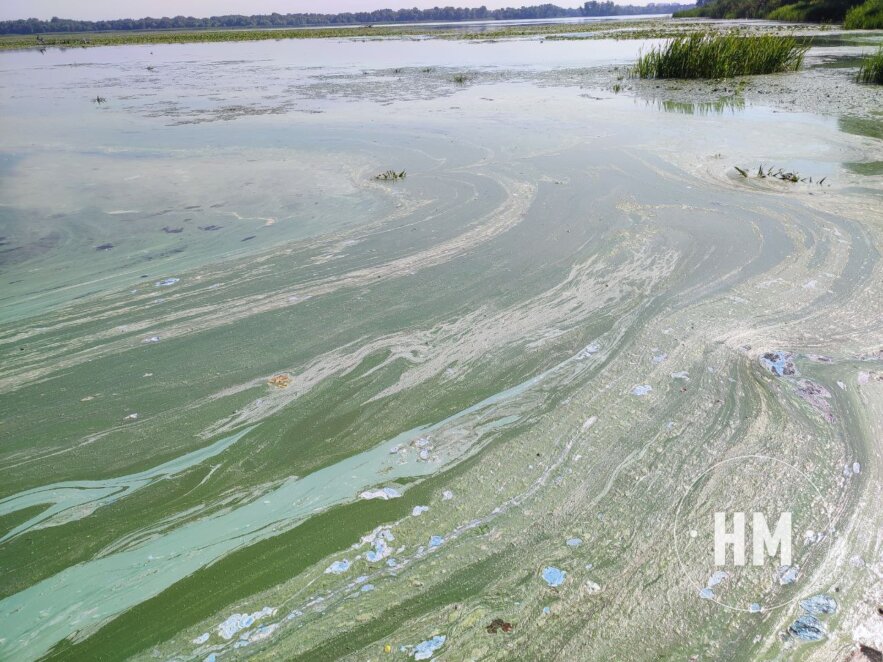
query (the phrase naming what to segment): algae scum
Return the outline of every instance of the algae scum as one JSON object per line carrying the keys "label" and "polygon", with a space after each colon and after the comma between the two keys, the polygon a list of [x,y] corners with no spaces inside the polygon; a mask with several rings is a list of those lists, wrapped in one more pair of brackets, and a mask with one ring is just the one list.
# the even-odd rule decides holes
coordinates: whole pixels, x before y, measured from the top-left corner
{"label": "algae scum", "polygon": [[[0,146],[0,659],[450,659],[862,659],[883,648],[880,441],[883,436],[883,177],[883,143],[868,86],[853,89],[854,70],[820,65],[862,50],[841,45],[809,50],[808,70],[698,88],[624,78],[644,42],[527,39],[489,43],[388,40],[134,46],[3,54]],[[714,561],[714,513],[765,514],[771,531],[782,512],[791,517],[791,554],[750,563]],[[814,115],[838,105],[868,112]]]}

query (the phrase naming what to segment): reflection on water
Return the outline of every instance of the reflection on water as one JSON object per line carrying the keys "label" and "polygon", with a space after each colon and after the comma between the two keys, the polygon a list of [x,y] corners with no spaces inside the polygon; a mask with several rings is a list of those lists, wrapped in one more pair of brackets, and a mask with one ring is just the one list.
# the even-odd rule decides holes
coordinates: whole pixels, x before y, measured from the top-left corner
{"label": "reflection on water", "polygon": [[745,101],[743,97],[734,95],[732,96],[722,97],[714,101],[692,102],[678,101],[666,99],[657,101],[659,107],[667,112],[690,115],[720,115],[728,112],[735,113],[745,109]]}

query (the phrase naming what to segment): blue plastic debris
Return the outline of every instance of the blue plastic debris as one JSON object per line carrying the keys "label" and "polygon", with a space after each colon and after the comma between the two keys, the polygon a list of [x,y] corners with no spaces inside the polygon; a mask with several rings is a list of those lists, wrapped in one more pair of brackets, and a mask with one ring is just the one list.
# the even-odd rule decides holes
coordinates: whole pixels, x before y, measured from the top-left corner
{"label": "blue plastic debris", "polygon": [[795,620],[788,628],[790,634],[803,641],[819,641],[826,638],[826,632],[824,627],[820,621],[814,616],[810,615],[803,615]]}
{"label": "blue plastic debris", "polygon": [[715,572],[714,572],[707,582],[707,587],[711,588],[719,584],[730,576],[728,572],[720,570]]}
{"label": "blue plastic debris", "polygon": [[205,632],[192,640],[192,643],[197,644],[195,645],[200,645],[207,642],[210,636],[209,632]]}
{"label": "blue plastic debris", "polygon": [[562,585],[566,577],[566,572],[556,567],[545,567],[542,572],[542,577],[550,587],[556,587]]}
{"label": "blue plastic debris", "polygon": [[579,547],[582,543],[582,539],[575,537],[567,540],[566,543],[569,547],[574,548]]}
{"label": "blue plastic debris", "polygon": [[758,613],[762,611],[762,608],[760,604],[755,602],[756,603],[751,603],[749,606],[749,612],[752,613]]}
{"label": "blue plastic debris", "polygon": [[416,517],[421,515],[429,510],[429,506],[415,506],[412,510],[412,516]]}
{"label": "blue plastic debris", "polygon": [[699,591],[699,597],[706,600],[714,600],[715,596],[714,592],[709,588],[705,587]]}
{"label": "blue plastic debris", "polygon": [[345,559],[340,561],[336,561],[329,566],[325,571],[325,574],[341,574],[347,571],[350,566],[350,562]]}
{"label": "blue plastic debris", "polygon": [[429,541],[429,548],[432,549],[440,546],[444,541],[444,537],[437,535],[432,535]]}
{"label": "blue plastic debris", "polygon": [[833,597],[824,594],[820,594],[800,601],[799,606],[805,611],[812,615],[829,614],[835,613],[837,609],[837,602]]}
{"label": "blue plastic debris", "polygon": [[646,395],[652,391],[652,386],[648,384],[644,384],[642,385],[638,385],[634,387],[631,391],[632,394],[638,396],[642,396]]}
{"label": "blue plastic debris", "polygon": [[362,586],[360,590],[362,592],[369,592],[374,590],[374,585],[369,583]]}
{"label": "blue plastic debris", "polygon": [[430,659],[437,650],[443,646],[446,640],[446,636],[442,635],[436,635],[430,639],[422,642],[416,646],[414,648],[413,652],[415,660],[423,660]]}
{"label": "blue plastic debris", "polygon": [[180,279],[176,278],[166,278],[155,283],[155,287],[167,287],[178,283]]}
{"label": "blue plastic debris", "polygon": [[797,579],[799,572],[799,566],[780,566],[777,572],[780,585],[785,585],[793,583]]}

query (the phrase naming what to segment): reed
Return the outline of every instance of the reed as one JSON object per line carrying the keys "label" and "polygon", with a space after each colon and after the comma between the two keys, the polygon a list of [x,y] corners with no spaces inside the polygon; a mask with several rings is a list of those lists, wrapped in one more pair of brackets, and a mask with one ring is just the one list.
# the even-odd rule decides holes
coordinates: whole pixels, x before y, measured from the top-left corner
{"label": "reed", "polygon": [[742,36],[730,34],[695,33],[677,37],[641,56],[632,70],[632,75],[643,78],[708,79],[772,73],[799,69],[809,46],[802,45],[794,38],[769,35],[753,36]]}
{"label": "reed", "polygon": [[883,85],[883,46],[881,46],[876,53],[864,59],[858,72],[857,80],[862,83]]}

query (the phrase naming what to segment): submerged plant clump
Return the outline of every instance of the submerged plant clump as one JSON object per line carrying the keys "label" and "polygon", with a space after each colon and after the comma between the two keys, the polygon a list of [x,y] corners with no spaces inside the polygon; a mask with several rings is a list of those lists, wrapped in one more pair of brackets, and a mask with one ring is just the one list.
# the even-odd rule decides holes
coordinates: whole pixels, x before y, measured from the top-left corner
{"label": "submerged plant clump", "polygon": [[707,79],[772,73],[799,70],[808,47],[800,45],[795,38],[769,35],[753,36],[740,36],[733,34],[716,35],[707,33],[696,33],[686,36],[677,37],[639,57],[632,73],[640,78]]}
{"label": "submerged plant clump", "polygon": [[375,176],[375,180],[382,181],[397,181],[406,178],[406,171],[404,170],[400,171],[388,170]]}
{"label": "submerged plant clump", "polygon": [[883,46],[881,46],[876,53],[864,59],[858,72],[857,80],[862,83],[871,84],[883,84]]}
{"label": "submerged plant clump", "polygon": [[[807,183],[813,183],[812,177],[801,177],[798,173],[785,170],[781,168],[774,170],[774,166],[770,166],[765,172],[762,164],[757,168],[756,177],[760,179],[771,178],[794,183],[800,182]],[[742,177],[747,178],[750,176],[749,171],[738,166],[734,166],[735,169]],[[822,185],[827,178],[827,175],[816,182],[818,185]]]}

